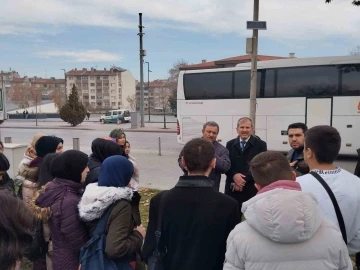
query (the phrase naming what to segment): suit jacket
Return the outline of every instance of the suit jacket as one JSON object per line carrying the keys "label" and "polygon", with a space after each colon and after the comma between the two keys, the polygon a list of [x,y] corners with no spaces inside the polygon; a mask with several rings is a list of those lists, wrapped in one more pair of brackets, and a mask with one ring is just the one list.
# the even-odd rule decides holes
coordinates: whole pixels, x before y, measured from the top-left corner
{"label": "suit jacket", "polygon": [[[306,174],[309,173],[309,168],[305,162],[304,159],[304,154],[303,151],[297,159],[297,162],[295,166],[291,168],[296,172],[296,177],[301,176]],[[292,157],[293,155],[295,150],[293,149],[291,149],[287,154],[287,158],[291,163]]]}
{"label": "suit jacket", "polygon": [[[240,144],[240,138],[238,137],[232,140],[227,143],[226,147],[229,151],[229,154],[231,162],[231,167],[227,174],[225,189],[225,193],[238,200],[239,203],[246,201],[256,195],[257,191],[254,185],[254,180],[250,172],[250,161],[259,153],[267,151],[267,144],[259,138],[252,135],[249,139],[245,146],[244,151],[242,151]],[[246,176],[245,178],[246,182],[244,189],[241,192],[237,191],[232,191],[230,187],[231,183],[233,183],[233,177],[236,173],[240,173]]]}

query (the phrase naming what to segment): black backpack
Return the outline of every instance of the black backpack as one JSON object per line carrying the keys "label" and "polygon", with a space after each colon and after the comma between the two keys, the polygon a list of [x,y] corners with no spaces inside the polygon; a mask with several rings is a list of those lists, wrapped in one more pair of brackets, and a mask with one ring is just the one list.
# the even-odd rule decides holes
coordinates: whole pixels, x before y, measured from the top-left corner
{"label": "black backpack", "polygon": [[25,257],[31,261],[36,261],[36,260],[45,256],[48,251],[48,242],[46,242],[44,236],[43,223],[42,221],[37,219],[35,225],[35,231],[34,233],[32,242],[30,246],[26,251],[25,253]]}

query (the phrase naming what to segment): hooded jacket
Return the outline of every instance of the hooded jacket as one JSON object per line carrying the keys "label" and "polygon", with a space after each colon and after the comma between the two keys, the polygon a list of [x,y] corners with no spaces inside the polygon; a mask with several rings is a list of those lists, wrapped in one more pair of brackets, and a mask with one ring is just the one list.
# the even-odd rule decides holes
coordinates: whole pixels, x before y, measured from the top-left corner
{"label": "hooded jacket", "polygon": [[324,217],[319,207],[316,199],[312,194],[301,191],[299,184],[293,181],[276,181],[262,190],[254,197],[243,204],[242,211],[246,217],[245,221],[235,227],[228,237],[227,244],[226,260],[223,270],[238,270],[242,269],[251,270],[255,269],[280,270],[296,269],[301,270],[338,270],[353,269],[345,243],[338,228]]}
{"label": "hooded jacket", "polygon": [[105,160],[101,168],[98,183],[89,184],[86,188],[78,207],[80,217],[83,221],[87,222],[91,232],[95,229],[98,221],[104,213],[109,207],[113,207],[106,227],[107,236],[106,243],[105,252],[110,259],[117,260],[128,258],[135,260],[137,256],[141,251],[143,240],[142,235],[133,229],[140,224],[136,221],[140,219],[132,209],[131,203],[133,196],[133,190],[127,186],[131,178],[133,171],[133,167],[130,161],[121,156],[114,156]]}

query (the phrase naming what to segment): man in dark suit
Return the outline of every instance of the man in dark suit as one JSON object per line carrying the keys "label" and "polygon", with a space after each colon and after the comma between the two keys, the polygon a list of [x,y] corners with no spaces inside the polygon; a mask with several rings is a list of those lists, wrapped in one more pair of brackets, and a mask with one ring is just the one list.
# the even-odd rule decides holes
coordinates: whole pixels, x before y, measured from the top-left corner
{"label": "man in dark suit", "polygon": [[240,222],[239,205],[235,200],[215,190],[210,181],[209,176],[216,162],[214,145],[206,139],[198,138],[190,141],[184,146],[182,159],[183,167],[187,170],[188,175],[181,176],[175,187],[168,191],[161,192],[151,199],[149,213],[149,222],[143,249],[144,262],[148,262],[149,257],[153,254],[156,246],[155,231],[156,233],[161,198],[164,198],[163,204],[161,234],[159,248],[164,255],[164,269],[170,270],[179,269],[189,270],[196,269],[222,270],[225,257],[227,237],[233,228]]}
{"label": "man in dark suit", "polygon": [[226,148],[228,149],[231,162],[231,168],[226,174],[227,176],[225,188],[225,193],[238,201],[240,208],[240,216],[242,203],[256,195],[257,191],[256,187],[254,185],[254,180],[249,169],[250,161],[259,153],[267,151],[267,144],[256,136],[252,135],[253,131],[252,119],[246,117],[238,119],[237,128],[238,137],[228,142]]}

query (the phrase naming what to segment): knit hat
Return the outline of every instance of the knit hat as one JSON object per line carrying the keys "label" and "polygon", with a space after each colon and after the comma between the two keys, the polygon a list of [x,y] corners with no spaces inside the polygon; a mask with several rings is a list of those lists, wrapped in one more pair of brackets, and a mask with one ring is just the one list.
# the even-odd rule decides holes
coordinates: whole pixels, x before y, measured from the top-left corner
{"label": "knit hat", "polygon": [[80,183],[81,181],[81,175],[83,171],[84,171],[88,164],[88,156],[84,153],[80,151],[76,150],[67,150],[54,158],[52,162],[50,167],[51,173],[55,178],[60,178]]}
{"label": "knit hat", "polygon": [[8,171],[10,167],[10,164],[8,160],[4,154],[0,153],[0,171]]}
{"label": "knit hat", "polygon": [[63,143],[63,140],[60,138],[53,136],[43,136],[39,138],[35,144],[35,150],[37,154],[37,156],[42,158],[46,156],[47,154],[51,153],[55,153],[58,145],[60,144],[58,143]]}
{"label": "knit hat", "polygon": [[112,156],[104,160],[101,166],[98,181],[98,186],[115,187],[126,187],[130,181],[134,171],[134,167],[132,163],[126,158],[122,156]]}

